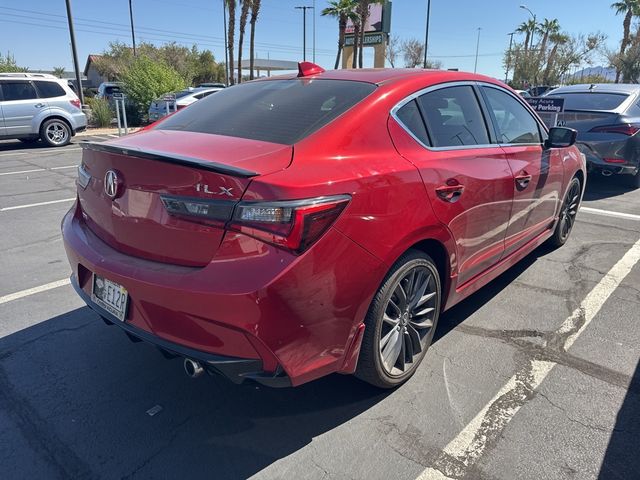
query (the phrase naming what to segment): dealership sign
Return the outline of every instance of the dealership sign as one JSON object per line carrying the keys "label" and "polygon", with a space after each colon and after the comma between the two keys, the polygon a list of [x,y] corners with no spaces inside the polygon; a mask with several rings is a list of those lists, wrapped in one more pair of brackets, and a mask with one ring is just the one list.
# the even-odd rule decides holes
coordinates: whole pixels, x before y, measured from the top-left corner
{"label": "dealership sign", "polygon": [[564,98],[537,97],[526,98],[526,100],[529,104],[536,112],[541,113],[545,113],[558,114],[563,112],[564,108]]}
{"label": "dealership sign", "polygon": [[[365,34],[364,41],[365,46],[381,44],[385,42],[385,34],[378,32],[380,33]],[[345,37],[345,46],[349,47],[354,45],[354,36],[353,35]]]}
{"label": "dealership sign", "polygon": [[[388,33],[390,32],[391,18],[391,1],[385,1],[380,3],[370,3],[368,6],[369,12],[364,30],[366,32],[383,32]],[[352,20],[348,19],[345,33],[353,35],[355,32],[355,28]]]}

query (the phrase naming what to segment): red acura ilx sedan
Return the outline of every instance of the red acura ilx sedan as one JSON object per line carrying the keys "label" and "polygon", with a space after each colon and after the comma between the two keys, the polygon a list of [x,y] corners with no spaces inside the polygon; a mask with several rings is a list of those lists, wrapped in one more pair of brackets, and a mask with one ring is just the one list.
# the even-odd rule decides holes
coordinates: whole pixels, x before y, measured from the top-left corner
{"label": "red acura ilx sedan", "polygon": [[197,102],[140,133],[103,143],[86,143],[78,175],[77,201],[61,223],[76,292],[108,323],[120,326],[133,339],[153,343],[167,356],[182,356],[187,374],[219,373],[238,383],[248,379],[272,386],[298,385],[334,372],[351,374],[380,387],[398,386],[412,375],[429,349],[440,313],[470,295],[546,241],[558,247],[568,240],[587,180],[584,158],[574,145],[575,131],[561,127],[548,130],[520,96],[495,79],[462,72],[415,70],[324,70],[303,62],[299,74],[244,83]]}

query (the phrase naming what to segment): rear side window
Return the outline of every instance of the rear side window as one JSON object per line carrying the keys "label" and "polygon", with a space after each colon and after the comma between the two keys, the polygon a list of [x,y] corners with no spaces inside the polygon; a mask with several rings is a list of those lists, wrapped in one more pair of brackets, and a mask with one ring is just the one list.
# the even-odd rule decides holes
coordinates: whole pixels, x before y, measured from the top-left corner
{"label": "rear side window", "polygon": [[50,98],[64,96],[67,94],[62,87],[62,86],[55,82],[39,81],[35,81],[36,88],[38,89],[41,98]]}
{"label": "rear side window", "polygon": [[335,80],[318,80],[296,79],[294,80],[276,80],[242,84],[225,89],[194,104],[169,118],[157,127],[161,130],[178,130],[238,137],[282,144],[294,144],[327,124],[359,102],[376,89],[375,85],[362,82]]}
{"label": "rear side window", "polygon": [[628,98],[628,94],[611,93],[582,92],[578,93],[560,93],[547,96],[551,98],[565,98],[564,110],[571,110],[604,111],[614,110],[618,107]]}
{"label": "rear side window", "polygon": [[427,130],[431,139],[433,147],[445,147],[475,145],[485,145],[490,143],[487,128],[476,96],[471,86],[458,86],[439,89],[420,96],[418,100],[424,114]]}
{"label": "rear side window", "polygon": [[408,129],[419,141],[426,145],[430,145],[426,129],[422,117],[415,100],[412,100],[399,109],[396,113],[397,118],[402,122],[406,129]]}
{"label": "rear side window", "polygon": [[498,132],[499,143],[518,144],[536,144],[541,143],[539,128],[537,122],[530,112],[517,100],[506,93],[494,88],[482,87],[486,95],[489,108],[493,114],[494,120]]}
{"label": "rear side window", "polygon": [[26,100],[38,98],[36,91],[32,84],[27,81],[14,81],[10,82],[2,82],[3,101]]}

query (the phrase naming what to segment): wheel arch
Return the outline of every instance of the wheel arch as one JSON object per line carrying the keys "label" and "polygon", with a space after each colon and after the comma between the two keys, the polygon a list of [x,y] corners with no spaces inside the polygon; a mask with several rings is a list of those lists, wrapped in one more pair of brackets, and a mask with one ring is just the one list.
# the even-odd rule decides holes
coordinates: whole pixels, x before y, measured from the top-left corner
{"label": "wheel arch", "polygon": [[425,238],[412,245],[408,250],[412,249],[421,251],[431,257],[436,265],[439,274],[442,291],[441,305],[444,307],[448,297],[451,280],[451,275],[452,267],[450,259],[450,255],[445,244],[438,240],[433,238]]}
{"label": "wheel arch", "polygon": [[71,123],[68,119],[61,115],[56,113],[57,114],[52,114],[45,117],[41,120],[39,125],[38,128],[38,132],[40,135],[42,127],[44,123],[50,120],[55,120],[53,119],[61,120],[68,126],[71,132],[71,135],[74,136],[75,135],[75,131]]}

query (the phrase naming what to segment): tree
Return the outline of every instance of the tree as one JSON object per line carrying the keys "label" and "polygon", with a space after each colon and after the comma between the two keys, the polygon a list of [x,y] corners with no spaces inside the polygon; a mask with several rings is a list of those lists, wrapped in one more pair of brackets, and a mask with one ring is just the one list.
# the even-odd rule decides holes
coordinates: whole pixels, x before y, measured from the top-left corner
{"label": "tree", "polygon": [[424,55],[424,43],[423,43],[416,39],[409,39],[402,42],[400,49],[402,52],[406,68],[415,68],[421,64],[422,64]]}
{"label": "tree", "polygon": [[239,22],[239,31],[238,54],[238,83],[242,83],[242,69],[241,64],[242,60],[243,48],[244,37],[249,10],[251,6],[251,0],[240,0],[241,6],[241,12]]}
{"label": "tree", "polygon": [[338,19],[339,32],[338,43],[338,47],[334,69],[338,69],[341,56],[344,47],[346,27],[350,18],[355,25],[356,17],[354,10],[356,5],[355,0],[333,0],[329,2],[329,7],[322,10],[322,16],[330,16]]}
{"label": "tree", "polygon": [[13,55],[8,51],[5,57],[0,52],[0,71],[8,73],[13,72],[27,72],[29,68],[18,66]]}
{"label": "tree", "polygon": [[564,45],[570,40],[568,35],[560,33],[554,33],[549,36],[549,41],[551,42],[552,46],[551,50],[547,58],[546,62],[546,66],[543,75],[542,80],[543,84],[548,85],[553,83],[551,76],[555,66],[556,59],[558,55],[558,48]]}
{"label": "tree", "polygon": [[392,68],[395,68],[395,64],[398,56],[400,53],[401,46],[399,40],[397,36],[393,36],[389,35],[387,46],[385,53],[386,58]]}
{"label": "tree", "polygon": [[124,85],[124,89],[129,99],[133,103],[137,106],[139,110],[147,111],[151,101],[166,93],[183,89],[186,85],[184,80],[180,75],[173,67],[162,61],[154,60],[138,51],[138,54],[122,76],[121,79]]}
{"label": "tree", "polygon": [[261,0],[253,0],[251,8],[250,29],[250,79],[253,80],[254,78],[255,46],[255,29],[260,9],[261,4]]}
{"label": "tree", "polygon": [[539,61],[541,62],[546,57],[548,40],[551,35],[557,35],[560,31],[560,25],[557,19],[550,20],[545,18],[542,23],[538,24],[539,30],[542,34],[542,39],[540,43],[539,52]]}
{"label": "tree", "polygon": [[524,45],[524,49],[526,55],[529,51],[532,48],[535,34],[538,28],[537,24],[534,19],[529,19],[531,20],[521,23],[515,32],[522,33],[526,34]]}
{"label": "tree", "polygon": [[357,12],[359,16],[360,30],[360,34],[357,38],[358,44],[358,62],[359,68],[363,68],[363,55],[366,24],[368,20],[370,11],[369,9],[370,5],[382,3],[383,0],[358,0]]}
{"label": "tree", "polygon": [[230,74],[229,83],[233,85],[235,84],[233,70],[234,62],[235,18],[236,0],[225,0],[226,4],[228,8],[229,16],[228,33],[227,31],[228,39],[229,72]]}
{"label": "tree", "polygon": [[[640,0],[621,0],[611,4],[611,7],[616,11],[616,15],[624,14],[623,25],[623,37],[622,39],[619,53],[620,57],[623,57],[627,46],[630,42],[630,30],[632,17],[640,15]],[[616,78],[615,82],[618,83],[620,76],[620,70],[616,69]]]}
{"label": "tree", "polygon": [[54,67],[53,70],[53,75],[61,79],[65,72],[65,67]]}

